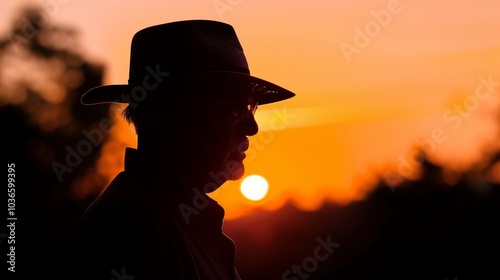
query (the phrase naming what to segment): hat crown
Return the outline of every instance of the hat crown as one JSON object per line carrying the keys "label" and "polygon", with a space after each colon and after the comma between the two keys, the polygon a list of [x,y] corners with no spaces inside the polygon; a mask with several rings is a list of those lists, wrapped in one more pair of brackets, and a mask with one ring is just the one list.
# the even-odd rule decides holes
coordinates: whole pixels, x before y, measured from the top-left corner
{"label": "hat crown", "polygon": [[106,103],[127,103],[135,106],[149,96],[176,95],[188,94],[192,93],[243,99],[251,95],[260,105],[279,101],[293,97],[294,93],[268,81],[250,75],[248,65],[242,47],[232,26],[221,22],[209,20],[186,20],[147,27],[135,33],[132,39],[130,57],[129,79],[127,84],[106,85],[95,87],[87,91],[81,98],[81,103],[87,105]]}
{"label": "hat crown", "polygon": [[148,74],[147,69],[159,69],[163,72],[168,72],[171,77],[200,72],[213,71],[229,71],[249,74],[248,65],[240,43],[232,26],[221,22],[206,20],[187,20],[148,27],[137,32],[132,39],[131,47],[129,77],[129,84],[141,83],[143,78]]}

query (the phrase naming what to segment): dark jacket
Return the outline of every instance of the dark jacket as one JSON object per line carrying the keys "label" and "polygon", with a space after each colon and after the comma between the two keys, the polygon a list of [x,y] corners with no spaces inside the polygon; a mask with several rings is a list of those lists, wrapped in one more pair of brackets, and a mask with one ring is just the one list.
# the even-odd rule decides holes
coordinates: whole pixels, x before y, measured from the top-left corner
{"label": "dark jacket", "polygon": [[[178,183],[171,181],[143,159],[139,160],[136,150],[128,148],[125,157],[125,171],[120,173],[109,186],[88,208],[78,225],[69,248],[65,269],[66,279],[103,279],[107,280],[176,279],[225,279],[238,280],[239,276],[234,268],[234,243],[222,231],[224,211],[219,204],[204,194],[196,198],[207,203],[198,203],[194,201],[195,193],[191,195],[177,195]],[[194,210],[186,215],[185,209]]]}

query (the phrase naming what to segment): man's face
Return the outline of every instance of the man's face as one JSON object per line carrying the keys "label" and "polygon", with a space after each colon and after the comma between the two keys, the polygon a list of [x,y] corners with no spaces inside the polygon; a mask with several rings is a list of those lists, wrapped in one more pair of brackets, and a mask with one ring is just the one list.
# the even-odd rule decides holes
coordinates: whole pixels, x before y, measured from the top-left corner
{"label": "man's face", "polygon": [[213,183],[219,185],[228,180],[236,180],[242,177],[244,170],[243,160],[246,156],[244,152],[248,149],[249,143],[248,136],[256,135],[258,127],[253,114],[256,108],[256,102],[250,99],[236,99],[188,95],[181,98],[180,105],[178,126],[175,130],[180,134],[174,136],[179,153],[180,169],[188,172],[183,176],[196,176],[200,178],[205,178],[206,183]]}

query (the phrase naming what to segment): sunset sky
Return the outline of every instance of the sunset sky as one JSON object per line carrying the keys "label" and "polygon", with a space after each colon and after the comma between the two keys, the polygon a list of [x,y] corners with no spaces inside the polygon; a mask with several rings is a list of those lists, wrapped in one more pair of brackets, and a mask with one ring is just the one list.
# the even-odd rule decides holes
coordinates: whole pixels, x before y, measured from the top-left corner
{"label": "sunset sky", "polygon": [[[83,51],[92,59],[106,64],[106,84],[127,83],[130,43],[133,33],[147,26],[184,19],[209,19],[223,21],[234,26],[245,52],[252,74],[278,84],[295,92],[297,96],[290,100],[260,107],[256,116],[262,131],[250,138],[251,145],[246,161],[247,175],[259,174],[269,181],[269,192],[263,200],[255,202],[244,199],[239,190],[240,181],[227,183],[213,195],[226,210],[226,219],[236,218],[256,207],[275,209],[290,199],[303,209],[315,210],[325,199],[343,203],[362,198],[375,182],[376,174],[388,169],[405,176],[415,170],[400,172],[397,167],[411,161],[410,151],[418,142],[431,150],[431,158],[456,168],[465,168],[479,160],[486,148],[497,142],[496,112],[499,104],[500,78],[500,2],[492,0],[474,1],[361,0],[345,1],[265,1],[261,0],[123,1],[71,0],[20,1],[4,0],[0,5],[0,34],[5,34],[18,9],[27,3],[40,3],[49,16],[50,24],[65,24],[79,29]],[[104,147],[99,167],[111,180],[122,168],[123,148],[109,145]],[[132,130],[117,118],[117,129],[113,130],[112,138],[125,141],[127,145],[136,146]]]}

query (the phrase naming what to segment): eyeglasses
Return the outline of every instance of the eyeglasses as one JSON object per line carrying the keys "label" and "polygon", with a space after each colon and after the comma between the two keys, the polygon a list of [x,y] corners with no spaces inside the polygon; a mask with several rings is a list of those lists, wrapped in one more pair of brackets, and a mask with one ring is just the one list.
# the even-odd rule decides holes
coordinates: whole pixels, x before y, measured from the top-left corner
{"label": "eyeglasses", "polygon": [[245,100],[243,104],[239,104],[233,107],[229,115],[231,119],[234,123],[239,123],[244,121],[251,116],[255,115],[258,106],[258,102],[252,97],[251,97],[246,100]]}

